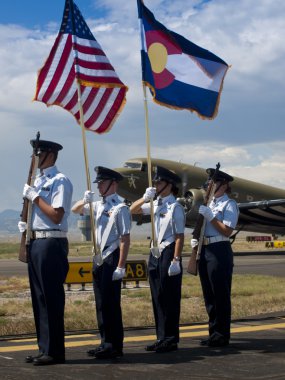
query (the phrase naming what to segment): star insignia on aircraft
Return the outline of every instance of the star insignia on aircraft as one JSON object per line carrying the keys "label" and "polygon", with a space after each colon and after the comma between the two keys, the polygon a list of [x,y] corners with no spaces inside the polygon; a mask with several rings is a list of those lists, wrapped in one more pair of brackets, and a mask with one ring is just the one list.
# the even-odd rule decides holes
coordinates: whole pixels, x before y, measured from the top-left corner
{"label": "star insignia on aircraft", "polygon": [[136,176],[135,176],[132,174],[128,176],[128,178],[127,176],[129,185],[132,189],[132,186],[135,190],[136,188],[135,180],[140,178]]}

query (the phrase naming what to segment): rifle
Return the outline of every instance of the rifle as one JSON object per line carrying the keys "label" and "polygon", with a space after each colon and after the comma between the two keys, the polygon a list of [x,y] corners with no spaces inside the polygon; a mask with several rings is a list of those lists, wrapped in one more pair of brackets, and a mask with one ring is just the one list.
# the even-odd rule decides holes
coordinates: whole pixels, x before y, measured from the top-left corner
{"label": "rifle", "polygon": [[[188,264],[187,271],[188,273],[196,276],[198,272],[198,263],[203,243],[203,239],[205,230],[205,225],[206,223],[203,215],[199,214],[196,223],[195,227],[193,231],[193,238],[198,240],[198,245],[192,248],[192,252]],[[216,169],[211,179],[208,184],[208,186],[206,191],[204,205],[208,206],[213,198],[215,191],[215,183],[214,181],[216,177],[220,167],[220,163],[216,164]]]}
{"label": "rifle", "polygon": [[[18,259],[26,264],[28,261],[28,253],[30,242],[31,228],[32,206],[32,202],[25,197],[23,201],[23,206],[21,214],[21,221],[27,223],[27,229],[22,233],[19,252]],[[38,131],[36,138],[36,141],[34,147],[33,154],[31,160],[28,176],[27,184],[33,187],[35,179],[39,160],[38,149],[40,134]]]}

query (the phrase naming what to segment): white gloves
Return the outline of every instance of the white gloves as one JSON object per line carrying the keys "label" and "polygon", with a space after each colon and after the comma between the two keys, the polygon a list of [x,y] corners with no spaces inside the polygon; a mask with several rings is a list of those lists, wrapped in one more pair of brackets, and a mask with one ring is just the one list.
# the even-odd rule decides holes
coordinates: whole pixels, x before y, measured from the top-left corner
{"label": "white gloves", "polygon": [[28,199],[28,200],[32,202],[38,197],[38,193],[36,192],[35,188],[30,186],[27,184],[25,184],[24,187],[23,192],[23,196]]}
{"label": "white gloves", "polygon": [[95,193],[89,190],[88,190],[86,191],[85,191],[83,199],[84,204],[86,204],[94,202],[94,199]]}
{"label": "white gloves", "polygon": [[179,274],[180,272],[181,274],[180,262],[178,261],[172,261],[170,265],[168,271],[168,275],[170,276],[174,276]]}
{"label": "white gloves", "polygon": [[143,196],[144,202],[148,202],[155,197],[156,192],[156,188],[152,187],[148,187],[145,191],[144,195]]}
{"label": "white gloves", "polygon": [[191,247],[192,248],[194,248],[199,245],[197,244],[199,243],[197,239],[191,239],[190,243]]}
{"label": "white gloves", "polygon": [[125,274],[125,268],[123,268],[117,267],[115,271],[113,272],[112,281],[115,281],[123,279],[123,278]]}
{"label": "white gloves", "polygon": [[209,207],[202,205],[199,208],[199,214],[203,215],[206,220],[210,222],[211,222],[211,220],[215,217],[212,211]]}
{"label": "white gloves", "polygon": [[27,223],[22,221],[19,221],[18,224],[18,228],[20,232],[21,233],[25,232],[25,231],[27,228]]}

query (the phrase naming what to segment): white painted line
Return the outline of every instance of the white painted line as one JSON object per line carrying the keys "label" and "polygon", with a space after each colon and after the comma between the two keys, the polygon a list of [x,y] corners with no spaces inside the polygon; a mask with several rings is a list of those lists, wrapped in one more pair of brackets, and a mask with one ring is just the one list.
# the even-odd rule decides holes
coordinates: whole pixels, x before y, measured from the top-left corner
{"label": "white painted line", "polygon": [[13,360],[13,358],[12,357],[8,357],[0,355],[0,357],[8,360]]}

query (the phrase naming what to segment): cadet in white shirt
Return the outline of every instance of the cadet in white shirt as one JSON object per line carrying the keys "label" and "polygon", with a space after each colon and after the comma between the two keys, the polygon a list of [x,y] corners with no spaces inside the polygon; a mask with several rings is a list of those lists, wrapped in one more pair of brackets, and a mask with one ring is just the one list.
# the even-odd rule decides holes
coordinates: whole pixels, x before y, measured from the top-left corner
{"label": "cadet in white shirt", "polygon": [[184,242],[185,216],[183,207],[177,202],[175,197],[178,191],[177,185],[182,181],[176,174],[162,167],[157,166],[155,176],[153,180],[155,188],[147,188],[143,198],[136,201],[130,207],[131,213],[136,214],[150,214],[150,201],[156,194],[157,198],[154,202],[154,215],[155,231],[158,245],[158,249],[151,248],[148,266],[150,284],[156,329],[157,341],[145,347],[146,351],[154,351],[159,353],[177,350],[179,339],[179,325],[181,296],[182,274],[181,255]]}
{"label": "cadet in white shirt", "polygon": [[[233,266],[233,254],[229,238],[236,226],[238,220],[239,210],[235,200],[229,198],[227,194],[231,192],[229,183],[233,181],[233,177],[221,171],[216,172],[215,169],[209,168],[207,172],[211,178],[214,174],[215,190],[214,197],[208,207],[203,205],[199,207],[199,213],[204,216],[206,221],[204,238],[199,263],[199,274],[204,297],[205,305],[209,318],[209,338],[201,341],[201,345],[216,347],[228,346],[230,338],[231,308],[231,289]],[[192,247],[198,242],[192,239],[191,243]]]}
{"label": "cadet in white shirt", "polygon": [[89,191],[85,192],[83,200],[77,202],[72,209],[73,212],[87,215],[90,214],[90,203],[92,202],[95,219],[95,223],[96,241],[98,254],[94,257],[93,272],[93,284],[95,296],[97,320],[101,338],[101,344],[97,348],[87,351],[89,356],[94,356],[99,359],[105,359],[119,357],[123,355],[123,337],[124,339],[121,305],[121,285],[125,272],[125,266],[130,243],[131,216],[128,206],[121,202],[116,192],[118,187],[118,182],[124,178],[118,172],[98,165],[95,169],[97,176],[94,182],[98,184],[98,189],[101,196],[102,200],[94,202],[94,193]]}
{"label": "cadet in white shirt", "polygon": [[[26,361],[35,365],[46,365],[65,362],[64,334],[64,310],[65,302],[64,283],[68,270],[68,247],[67,234],[68,228],[67,219],[70,212],[73,188],[71,183],[67,177],[59,171],[55,165],[57,159],[58,151],[62,149],[62,145],[49,141],[39,140],[38,146],[35,139],[30,141],[35,151],[35,144],[38,150],[40,174],[36,178],[34,186],[24,185],[23,196],[33,203],[31,227],[31,240],[28,255],[28,267],[33,309],[39,349],[39,355],[26,357]],[[25,231],[26,227],[24,222],[19,222],[20,233]]]}

